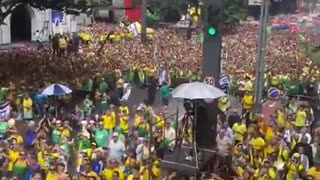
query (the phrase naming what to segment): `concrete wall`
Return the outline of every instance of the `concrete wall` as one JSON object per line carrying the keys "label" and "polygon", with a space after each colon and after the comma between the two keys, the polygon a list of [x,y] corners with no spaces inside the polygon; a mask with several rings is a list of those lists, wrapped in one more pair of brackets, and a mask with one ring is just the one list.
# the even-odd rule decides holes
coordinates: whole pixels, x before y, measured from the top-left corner
{"label": "concrete wall", "polygon": [[[50,35],[57,32],[76,32],[81,28],[86,26],[92,23],[91,18],[92,17],[85,15],[87,14],[80,14],[79,16],[69,15],[65,15],[65,17],[63,21],[59,26],[55,26],[55,25],[51,23],[51,10],[49,9],[42,11],[40,11],[31,7],[27,7],[28,10],[31,18],[31,33],[32,33],[31,37],[32,41],[36,41],[36,37],[34,36],[34,32],[37,30],[42,31],[42,38],[45,42],[49,39],[49,35]],[[5,25],[0,25],[0,44],[10,44],[11,42],[11,34],[10,25],[11,15],[10,15],[5,18],[4,23],[5,21]]]}

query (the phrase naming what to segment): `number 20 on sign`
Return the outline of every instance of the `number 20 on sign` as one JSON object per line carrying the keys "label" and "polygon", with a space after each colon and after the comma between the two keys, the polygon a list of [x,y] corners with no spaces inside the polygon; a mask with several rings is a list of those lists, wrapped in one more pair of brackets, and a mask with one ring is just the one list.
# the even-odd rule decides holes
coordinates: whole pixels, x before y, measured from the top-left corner
{"label": "number 20 on sign", "polygon": [[214,78],[209,76],[210,77],[205,77],[204,79],[204,83],[208,84],[209,85],[215,86],[215,79]]}

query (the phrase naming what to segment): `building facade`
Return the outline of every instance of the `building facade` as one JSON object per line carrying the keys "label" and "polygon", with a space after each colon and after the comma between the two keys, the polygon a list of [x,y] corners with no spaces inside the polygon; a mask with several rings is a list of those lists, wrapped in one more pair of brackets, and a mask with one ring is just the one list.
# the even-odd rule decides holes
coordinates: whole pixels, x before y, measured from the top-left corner
{"label": "building facade", "polygon": [[49,9],[41,11],[31,7],[23,5],[19,5],[12,13],[6,17],[4,21],[5,25],[0,25],[0,44],[8,44],[16,42],[27,41],[36,41],[37,37],[36,37],[35,33],[38,29],[40,31],[42,40],[47,41],[49,40],[49,36],[55,33],[72,32],[77,32],[81,28],[86,26],[92,23],[92,18],[86,14],[81,14],[77,16],[73,15],[67,15],[62,12],[58,13],[56,11]]}

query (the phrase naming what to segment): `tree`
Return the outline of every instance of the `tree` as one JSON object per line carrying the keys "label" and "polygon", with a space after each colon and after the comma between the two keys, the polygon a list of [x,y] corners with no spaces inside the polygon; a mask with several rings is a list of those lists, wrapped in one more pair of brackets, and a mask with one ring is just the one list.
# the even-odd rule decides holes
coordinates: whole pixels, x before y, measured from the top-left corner
{"label": "tree", "polygon": [[[174,20],[178,21],[180,19],[180,15],[182,14],[186,14],[187,12],[188,5],[195,6],[196,6],[199,1],[197,0],[148,0],[149,5],[159,16],[161,21],[165,21],[169,20],[169,22]],[[228,24],[238,23],[241,20],[245,19],[247,15],[247,11],[246,10],[243,6],[241,0],[225,0],[225,7],[224,11],[225,15],[225,23]]]}
{"label": "tree", "polygon": [[242,2],[241,0],[225,0],[224,5],[225,5],[224,10],[225,22],[227,25],[230,24],[238,23],[241,21],[239,20],[244,20],[247,16],[247,12],[245,8],[243,7]]}
{"label": "tree", "polygon": [[84,0],[77,0],[79,1],[71,0],[0,0],[0,6],[3,8],[0,8],[0,24],[4,24],[4,19],[13,12],[14,12],[16,7],[20,5],[28,5],[37,9],[41,10],[50,9],[66,11],[73,13],[80,12],[74,10],[79,10],[82,12],[84,12],[93,5],[90,1]]}

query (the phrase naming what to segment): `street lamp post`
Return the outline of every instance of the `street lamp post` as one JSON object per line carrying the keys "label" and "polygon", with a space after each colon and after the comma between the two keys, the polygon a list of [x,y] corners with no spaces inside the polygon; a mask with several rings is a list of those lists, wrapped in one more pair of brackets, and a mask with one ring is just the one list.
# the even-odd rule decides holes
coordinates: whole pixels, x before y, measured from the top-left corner
{"label": "street lamp post", "polygon": [[257,113],[261,113],[262,109],[263,98],[262,97],[264,86],[264,82],[265,62],[265,53],[266,49],[267,33],[268,15],[269,7],[270,3],[269,0],[263,0],[262,5],[261,3],[260,22],[258,40],[258,52],[256,66],[256,70],[255,89],[254,93],[255,101],[254,111]]}

